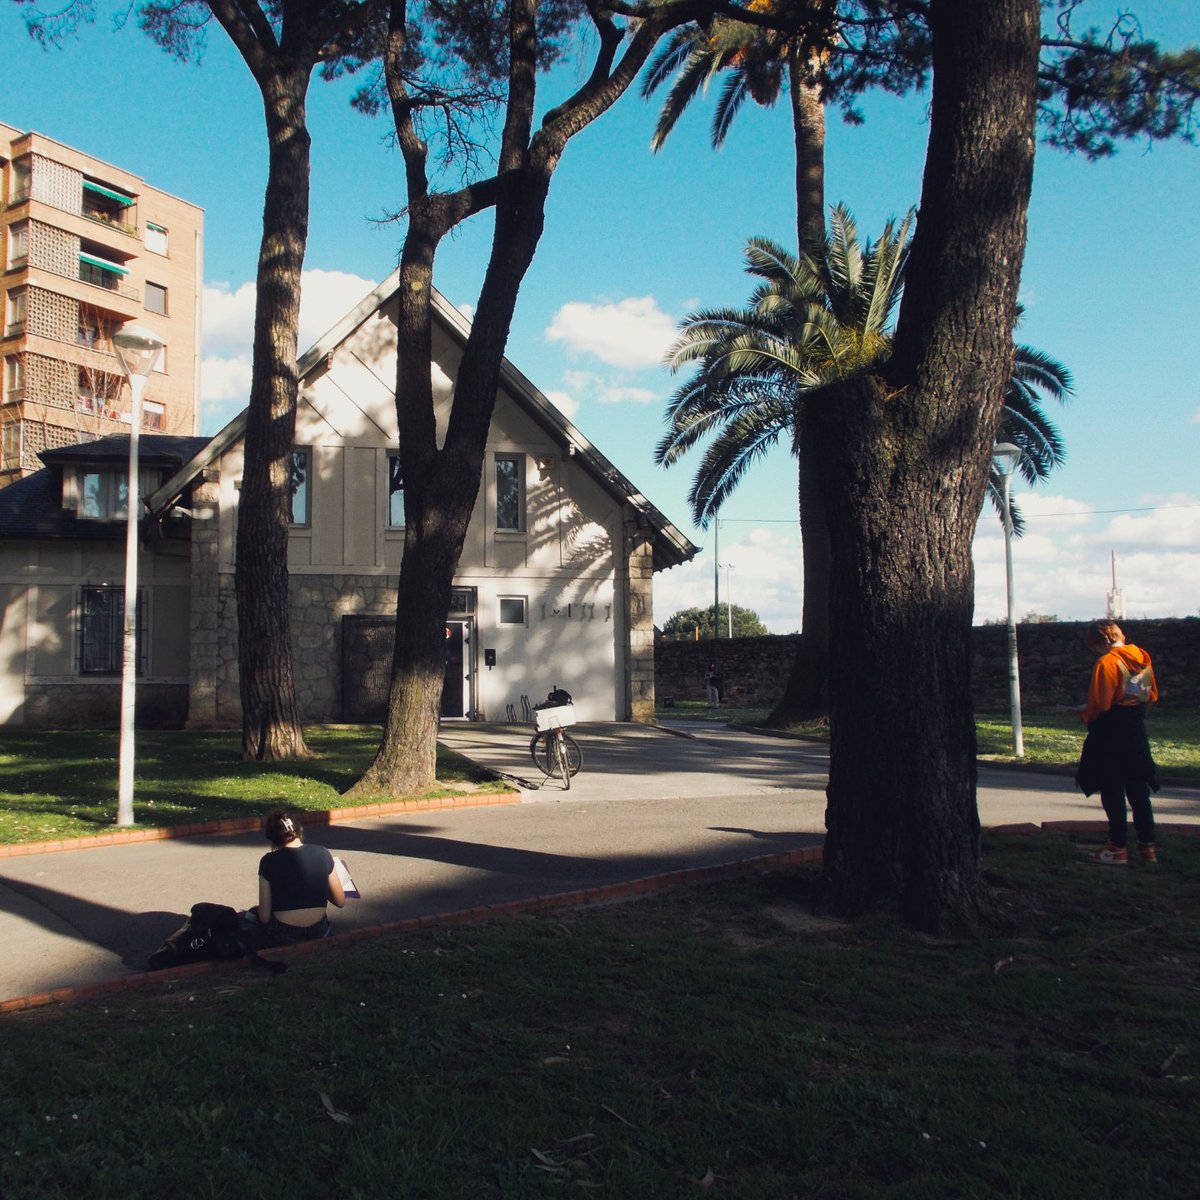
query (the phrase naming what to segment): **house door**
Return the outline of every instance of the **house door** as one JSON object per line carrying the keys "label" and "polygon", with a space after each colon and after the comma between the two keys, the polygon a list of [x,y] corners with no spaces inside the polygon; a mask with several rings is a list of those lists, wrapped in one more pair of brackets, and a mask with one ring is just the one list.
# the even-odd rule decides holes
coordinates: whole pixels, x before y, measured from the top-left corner
{"label": "house door", "polygon": [[469,619],[451,619],[446,622],[446,662],[441,712],[441,716],[446,719],[467,719],[473,708],[472,683],[472,643],[473,621]]}

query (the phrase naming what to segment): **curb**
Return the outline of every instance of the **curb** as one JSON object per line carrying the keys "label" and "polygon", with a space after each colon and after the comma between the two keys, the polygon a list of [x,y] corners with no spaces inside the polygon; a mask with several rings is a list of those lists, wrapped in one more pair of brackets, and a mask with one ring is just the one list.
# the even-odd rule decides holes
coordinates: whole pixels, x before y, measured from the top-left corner
{"label": "curb", "polygon": [[[230,818],[182,825],[123,830],[77,838],[0,846],[0,859],[47,853],[228,833],[261,832],[263,819],[259,816]],[[344,821],[383,816],[401,812],[431,811],[455,808],[487,807],[522,803],[521,794],[501,793],[484,793],[479,795],[447,797],[360,805],[330,810],[300,812],[303,826],[329,825]]]}
{"label": "curb", "polygon": [[[319,940],[266,950],[261,956],[274,961],[316,952],[331,945],[346,945],[388,933],[402,932],[571,906],[597,904],[670,889],[676,886],[762,873],[821,860],[824,846],[819,845],[755,858],[705,866],[684,868],[658,875],[574,891],[544,895],[438,914],[431,914],[352,930]],[[0,1002],[0,1015],[123,992],[154,982],[173,982],[245,966],[241,961],[213,961],[182,965],[163,970],[138,972],[113,980],[76,987],[65,987]]]}

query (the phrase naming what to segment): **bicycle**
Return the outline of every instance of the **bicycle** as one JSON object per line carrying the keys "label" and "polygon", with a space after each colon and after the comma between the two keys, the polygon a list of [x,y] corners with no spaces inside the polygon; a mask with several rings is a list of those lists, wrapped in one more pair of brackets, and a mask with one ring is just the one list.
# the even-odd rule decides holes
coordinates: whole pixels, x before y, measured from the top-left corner
{"label": "bicycle", "polygon": [[570,694],[556,687],[549,693],[545,704],[534,706],[533,713],[537,730],[530,742],[530,753],[534,763],[546,777],[557,774],[562,781],[565,790],[570,790],[571,778],[580,770],[582,763],[582,752],[575,740],[565,732],[565,727],[575,723],[573,704]]}

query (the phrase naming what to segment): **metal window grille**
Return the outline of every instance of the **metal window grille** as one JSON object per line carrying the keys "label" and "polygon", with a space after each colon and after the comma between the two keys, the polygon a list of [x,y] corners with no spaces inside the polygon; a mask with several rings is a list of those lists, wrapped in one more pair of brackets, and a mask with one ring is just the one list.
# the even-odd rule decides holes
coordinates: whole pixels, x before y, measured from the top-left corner
{"label": "metal window grille", "polygon": [[[83,587],[81,596],[80,669],[81,674],[121,674],[124,631],[124,587]],[[139,592],[136,617],[137,648],[136,653],[138,675],[144,673],[144,643],[145,607],[144,596]]]}

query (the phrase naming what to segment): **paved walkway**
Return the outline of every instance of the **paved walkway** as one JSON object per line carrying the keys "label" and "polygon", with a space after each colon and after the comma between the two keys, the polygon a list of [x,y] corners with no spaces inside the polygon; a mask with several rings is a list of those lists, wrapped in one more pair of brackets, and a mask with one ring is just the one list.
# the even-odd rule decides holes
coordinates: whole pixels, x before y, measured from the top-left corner
{"label": "paved walkway", "polygon": [[[506,775],[522,790],[520,804],[400,813],[315,827],[308,836],[347,858],[364,897],[334,916],[337,931],[360,930],[405,919],[605,887],[690,868],[727,864],[821,845],[828,755],[823,745],[693,725],[691,738],[648,727],[594,724],[574,731],[584,753],[583,769],[566,792],[557,780],[543,780],[528,756],[529,729],[521,726],[444,726],[440,738],[452,748]],[[242,832],[0,858],[0,1003],[57,989],[115,981],[142,971],[149,954],[181,923],[193,903],[204,899],[244,908],[256,902],[256,865],[266,845],[257,833]],[[983,768],[979,804],[985,825],[1098,820],[1099,804],[1082,798],[1068,778]],[[1200,824],[1200,792],[1162,792],[1155,802],[1160,820]]]}

